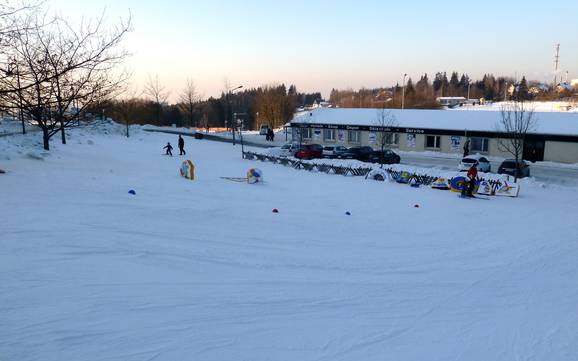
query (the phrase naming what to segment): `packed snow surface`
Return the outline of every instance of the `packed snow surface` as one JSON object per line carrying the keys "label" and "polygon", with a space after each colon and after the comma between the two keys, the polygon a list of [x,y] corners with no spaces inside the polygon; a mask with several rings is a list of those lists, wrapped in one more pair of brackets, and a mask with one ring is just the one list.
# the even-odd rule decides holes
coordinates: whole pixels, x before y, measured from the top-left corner
{"label": "packed snow surface", "polygon": [[[72,130],[67,146],[53,142],[51,152],[38,151],[38,134],[0,138],[0,167],[8,172],[0,175],[0,360],[117,360],[121,361],[228,360],[470,360],[575,360],[578,353],[578,250],[576,189],[524,181],[519,198],[461,199],[454,193],[300,170],[240,159],[240,146],[186,138],[187,157],[161,155],[165,142],[176,143],[176,135],[139,132],[134,128],[131,138],[123,138],[118,131],[96,129]],[[219,178],[242,177],[254,166],[263,171],[265,183],[254,185]],[[178,170],[183,159],[194,161],[197,179],[192,181],[179,177]]]}

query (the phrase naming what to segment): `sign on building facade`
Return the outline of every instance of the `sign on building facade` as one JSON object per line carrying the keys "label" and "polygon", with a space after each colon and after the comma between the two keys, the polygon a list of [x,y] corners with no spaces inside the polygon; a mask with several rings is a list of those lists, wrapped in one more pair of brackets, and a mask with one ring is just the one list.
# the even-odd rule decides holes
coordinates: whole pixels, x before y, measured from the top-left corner
{"label": "sign on building facade", "polygon": [[369,132],[368,135],[368,142],[371,144],[375,144],[377,139],[377,136],[375,132]]}
{"label": "sign on building facade", "polygon": [[414,134],[408,134],[406,135],[407,143],[407,147],[411,148],[415,148],[416,146],[416,135]]}
{"label": "sign on building facade", "polygon": [[450,138],[451,150],[454,151],[459,151],[461,147],[460,148],[461,142],[461,136],[451,136]]}

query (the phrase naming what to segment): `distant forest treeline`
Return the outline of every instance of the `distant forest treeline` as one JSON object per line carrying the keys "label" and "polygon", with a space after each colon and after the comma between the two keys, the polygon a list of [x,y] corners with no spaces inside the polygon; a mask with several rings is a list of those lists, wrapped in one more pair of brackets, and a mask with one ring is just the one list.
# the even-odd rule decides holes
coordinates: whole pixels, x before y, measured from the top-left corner
{"label": "distant forest treeline", "polygon": [[218,98],[212,97],[205,100],[200,99],[188,89],[183,92],[185,96],[181,96],[176,104],[168,104],[162,101],[158,101],[150,96],[133,97],[128,99],[112,100],[104,104],[99,105],[100,109],[92,109],[98,115],[104,110],[106,115],[120,122],[128,122],[132,124],[176,125],[186,127],[212,128],[217,127],[231,127],[232,119],[236,116],[238,123],[242,120],[244,129],[256,129],[262,124],[267,124],[274,127],[280,127],[291,119],[296,108],[322,101],[321,93],[300,93],[293,84],[287,89],[284,84],[239,90],[235,92],[223,92]]}
{"label": "distant forest treeline", "polygon": [[439,104],[435,100],[439,97],[462,97],[472,99],[483,99],[487,101],[495,101],[507,99],[530,100],[554,100],[571,96],[571,91],[554,87],[549,87],[537,81],[527,81],[525,77],[518,81],[510,77],[496,77],[491,74],[484,75],[482,79],[473,81],[466,73],[461,75],[457,72],[452,72],[449,79],[446,72],[438,72],[432,80],[424,73],[416,83],[409,77],[404,90],[400,84],[389,88],[383,88],[352,90],[341,90],[333,89],[330,95],[329,102],[336,107],[402,108],[402,96],[404,96],[404,108],[438,108]]}
{"label": "distant forest treeline", "polygon": [[[104,110],[107,115],[118,121],[136,124],[175,125],[186,127],[208,128],[221,127],[231,128],[235,115],[242,120],[244,129],[257,129],[262,123],[278,128],[289,121],[297,108],[310,106],[323,100],[320,92],[306,93],[298,92],[293,84],[287,88],[284,84],[262,86],[257,88],[243,89],[233,92],[225,91],[217,98],[201,99],[196,92],[193,83],[188,83],[176,104],[168,104],[162,94],[162,87],[150,80],[142,96],[111,100],[92,110],[99,115]],[[354,90],[343,90],[333,89],[328,100],[331,106],[346,108],[356,107],[371,108],[402,108],[402,96],[404,96],[404,108],[421,108],[432,109],[439,108],[437,97],[460,97],[493,101],[508,99],[529,100],[552,100],[570,96],[571,92],[560,91],[535,81],[527,81],[524,76],[519,82],[509,77],[496,77],[491,74],[485,74],[481,80],[471,80],[468,75],[452,72],[448,79],[446,72],[438,72],[432,80],[424,73],[416,83],[411,78],[407,78],[405,88],[398,84],[392,87]]]}

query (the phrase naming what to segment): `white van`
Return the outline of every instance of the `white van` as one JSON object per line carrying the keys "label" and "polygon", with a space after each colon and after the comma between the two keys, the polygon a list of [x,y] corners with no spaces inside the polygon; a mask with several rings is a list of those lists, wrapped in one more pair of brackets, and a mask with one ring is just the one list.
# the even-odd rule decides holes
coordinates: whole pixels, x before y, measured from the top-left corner
{"label": "white van", "polygon": [[269,126],[266,124],[262,124],[260,127],[259,131],[259,135],[266,135],[268,134]]}

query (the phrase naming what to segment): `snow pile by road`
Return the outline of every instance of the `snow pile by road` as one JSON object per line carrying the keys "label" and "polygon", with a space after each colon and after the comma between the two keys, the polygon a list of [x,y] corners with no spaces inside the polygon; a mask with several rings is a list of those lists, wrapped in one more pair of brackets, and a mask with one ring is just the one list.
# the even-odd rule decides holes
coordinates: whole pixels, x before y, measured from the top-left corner
{"label": "snow pile by road", "polygon": [[[162,146],[178,136],[146,132],[127,139],[117,132],[71,130],[69,144],[62,146],[55,139],[49,156],[42,161],[19,155],[1,162],[9,172],[0,176],[0,360],[123,360],[220,360],[401,360],[574,360],[578,352],[578,284],[575,188],[542,188],[531,183],[525,186],[519,198],[461,199],[451,192],[309,172],[239,158],[239,146],[186,138],[187,157],[195,163],[196,181],[180,178],[178,169],[184,157],[161,156]],[[234,182],[219,177],[243,177],[253,166],[262,169],[266,183],[258,185]],[[39,135],[30,134],[23,152],[30,151]],[[0,150],[8,143],[0,138]]]}

